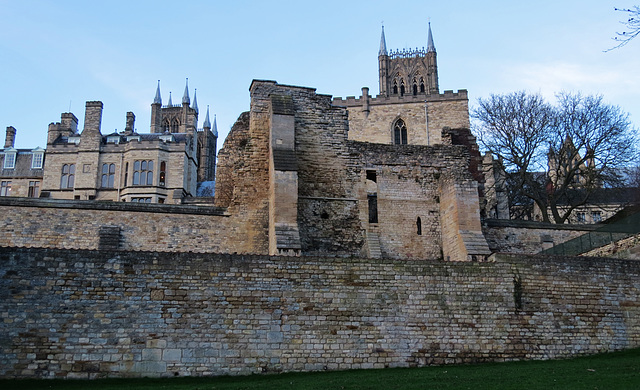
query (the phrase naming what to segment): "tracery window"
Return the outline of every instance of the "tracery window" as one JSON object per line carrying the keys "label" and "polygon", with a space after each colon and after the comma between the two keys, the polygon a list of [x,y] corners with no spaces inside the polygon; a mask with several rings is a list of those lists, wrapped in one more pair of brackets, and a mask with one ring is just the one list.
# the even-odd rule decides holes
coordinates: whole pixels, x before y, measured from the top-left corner
{"label": "tracery window", "polygon": [[417,95],[418,91],[418,87],[416,78],[414,78],[413,81],[412,91],[414,96]]}
{"label": "tracery window", "polygon": [[115,174],[115,164],[106,164],[106,163],[102,165],[102,169],[101,186],[104,188],[114,188]]}
{"label": "tracery window", "polygon": [[407,130],[405,122],[401,119],[398,119],[395,123],[393,127],[394,140],[394,144],[403,144],[403,145],[408,143],[407,136]]}
{"label": "tracery window", "polygon": [[170,123],[168,119],[164,119],[162,126],[162,131],[166,133],[167,132],[169,132],[170,128]]}
{"label": "tracery window", "polygon": [[393,95],[398,94],[398,87],[397,80],[394,80],[393,91]]}
{"label": "tracery window", "polygon": [[74,188],[75,174],[75,164],[64,164],[62,167],[60,187],[62,189],[68,189]]}
{"label": "tracery window", "polygon": [[133,167],[134,171],[133,176],[133,185],[153,185],[153,160],[136,160]]}
{"label": "tracery window", "polygon": [[171,122],[171,127],[170,132],[173,133],[178,133],[179,131],[179,123],[177,119],[175,118],[173,118]]}
{"label": "tracery window", "polygon": [[400,87],[400,95],[403,96],[404,96],[405,92],[405,85],[404,80],[401,80]]}
{"label": "tracery window", "polygon": [[425,87],[424,80],[421,76],[420,81],[420,92],[423,93],[425,92]]}

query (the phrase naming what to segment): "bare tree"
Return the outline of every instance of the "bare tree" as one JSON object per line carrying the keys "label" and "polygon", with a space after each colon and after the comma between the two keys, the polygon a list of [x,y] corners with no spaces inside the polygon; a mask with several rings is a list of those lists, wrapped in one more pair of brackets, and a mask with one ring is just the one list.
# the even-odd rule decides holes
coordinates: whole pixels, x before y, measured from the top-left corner
{"label": "bare tree", "polygon": [[623,12],[627,14],[627,20],[621,23],[624,25],[626,30],[621,32],[617,32],[615,37],[612,39],[619,43],[614,47],[605,51],[610,51],[624,46],[640,34],[640,6],[635,6],[631,9],[623,9],[615,8],[616,12],[617,11]]}
{"label": "bare tree", "polygon": [[479,99],[479,106],[473,110],[472,115],[477,121],[476,132],[483,147],[502,160],[509,179],[509,192],[511,204],[523,207],[535,204],[545,222],[565,223],[574,209],[588,203],[594,192],[603,187],[616,187],[625,185],[622,169],[634,161],[636,150],[636,140],[627,115],[618,107],[605,104],[601,96],[583,96],[579,94],[559,94],[557,107],[549,105],[541,96],[520,92],[507,95],[493,95],[488,99]]}

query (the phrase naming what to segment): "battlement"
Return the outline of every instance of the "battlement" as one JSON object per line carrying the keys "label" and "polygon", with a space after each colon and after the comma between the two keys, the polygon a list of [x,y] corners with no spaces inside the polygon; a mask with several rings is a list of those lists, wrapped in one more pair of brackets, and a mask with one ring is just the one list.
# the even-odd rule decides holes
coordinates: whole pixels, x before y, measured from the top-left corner
{"label": "battlement", "polygon": [[367,104],[371,105],[394,104],[412,103],[419,102],[430,102],[456,100],[468,100],[468,93],[466,89],[461,89],[456,92],[452,90],[446,90],[441,94],[421,94],[415,95],[409,94],[402,96],[397,95],[391,96],[378,95],[372,98],[370,95],[364,95],[357,98],[354,96],[348,96],[344,99],[340,97],[334,97],[331,103],[335,106],[348,107],[361,106]]}
{"label": "battlement", "polygon": [[426,57],[428,52],[423,46],[421,49],[415,48],[417,49],[408,49],[394,50],[396,51],[391,50],[387,56],[391,59],[405,58]]}

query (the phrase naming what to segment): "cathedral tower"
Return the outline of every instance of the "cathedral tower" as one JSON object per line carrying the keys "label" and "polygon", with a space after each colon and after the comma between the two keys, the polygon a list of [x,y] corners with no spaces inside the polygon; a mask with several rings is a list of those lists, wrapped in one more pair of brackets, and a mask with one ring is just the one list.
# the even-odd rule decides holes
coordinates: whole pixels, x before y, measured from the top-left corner
{"label": "cathedral tower", "polygon": [[436,51],[433,41],[431,28],[429,23],[427,42],[427,49],[406,49],[387,52],[384,26],[382,29],[379,54],[379,81],[380,95],[385,96],[439,94]]}
{"label": "cathedral tower", "polygon": [[191,104],[188,87],[188,79],[187,79],[181,105],[172,103],[171,94],[167,105],[163,106],[160,91],[159,80],[154,100],[151,106],[151,133],[188,133],[196,131],[198,119],[198,112],[197,101],[194,94],[194,99],[193,104]]}

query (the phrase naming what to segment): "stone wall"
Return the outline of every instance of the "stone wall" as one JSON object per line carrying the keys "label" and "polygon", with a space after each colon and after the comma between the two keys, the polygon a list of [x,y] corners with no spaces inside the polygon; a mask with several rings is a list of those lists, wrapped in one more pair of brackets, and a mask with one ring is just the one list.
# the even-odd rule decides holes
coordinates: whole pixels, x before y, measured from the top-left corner
{"label": "stone wall", "polygon": [[332,258],[245,256],[181,253],[87,251],[15,248],[3,248],[0,252],[0,377],[87,378],[137,376],[213,375],[289,371],[401,367],[526,359],[550,359],[640,346],[640,263],[629,260],[500,256],[490,263],[413,262]]}
{"label": "stone wall", "polygon": [[461,90],[456,93],[452,91],[446,91],[442,94],[436,94],[424,96],[413,96],[413,95],[385,97],[380,96],[373,98],[367,95],[359,98],[349,97],[345,99],[336,98],[331,101],[336,106],[347,107],[349,114],[349,139],[357,141],[389,144],[393,143],[393,125],[398,118],[406,122],[408,143],[415,145],[434,145],[443,143],[441,132],[444,127],[457,128],[469,128],[468,99],[466,90]]}
{"label": "stone wall", "polygon": [[258,253],[251,243],[246,221],[231,216],[222,208],[206,206],[141,204],[113,202],[70,201],[0,197],[0,246],[36,247],[74,249],[98,249],[100,240],[100,229],[104,227],[118,227],[121,233],[120,250],[186,252]]}
{"label": "stone wall", "polygon": [[490,248],[492,252],[497,252],[527,254],[534,254],[577,237],[586,233],[597,229],[600,225],[585,225],[555,224],[530,221],[488,219],[484,221],[483,232]]}

